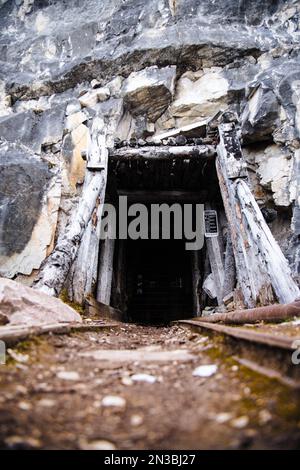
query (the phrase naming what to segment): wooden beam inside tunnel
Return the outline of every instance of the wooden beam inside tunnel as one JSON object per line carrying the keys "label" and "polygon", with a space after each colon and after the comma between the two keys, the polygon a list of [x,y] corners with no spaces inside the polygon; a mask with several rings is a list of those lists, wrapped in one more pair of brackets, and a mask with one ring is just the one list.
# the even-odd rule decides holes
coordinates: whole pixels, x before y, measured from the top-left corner
{"label": "wooden beam inside tunnel", "polygon": [[208,194],[208,190],[196,191],[185,191],[163,190],[118,190],[117,193],[120,196],[127,196],[129,203],[141,202],[145,203],[164,202],[186,202],[203,203],[207,200]]}

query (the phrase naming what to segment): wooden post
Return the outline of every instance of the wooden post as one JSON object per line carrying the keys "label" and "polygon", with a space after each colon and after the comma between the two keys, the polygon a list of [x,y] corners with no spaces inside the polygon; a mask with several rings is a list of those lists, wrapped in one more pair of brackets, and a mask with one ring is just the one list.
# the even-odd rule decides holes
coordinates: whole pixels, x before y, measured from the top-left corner
{"label": "wooden post", "polygon": [[[33,287],[49,295],[58,296],[64,285],[72,264],[76,256],[83,236],[86,228],[95,212],[95,208],[99,206],[100,210],[103,205],[99,203],[104,201],[107,176],[107,172],[108,152],[104,144],[105,138],[101,138],[102,148],[98,149],[98,140],[94,142],[95,138],[100,134],[105,135],[105,129],[104,122],[101,118],[97,117],[93,121],[92,134],[88,150],[88,161],[93,161],[93,165],[90,169],[87,167],[84,185],[82,195],[75,213],[69,222],[64,233],[60,236],[54,249],[47,259],[44,262],[40,271],[38,278],[35,282]],[[98,158],[101,163],[101,168],[96,168],[95,160]]]}
{"label": "wooden post", "polygon": [[225,272],[223,288],[223,299],[234,291],[235,286],[236,282],[236,273],[235,262],[232,244],[231,238],[230,231],[228,231],[227,236],[225,256],[224,265],[224,272]]}
{"label": "wooden post", "polygon": [[[221,306],[223,305],[223,293],[224,277],[224,273],[223,254],[221,248],[222,242],[220,238],[220,234],[216,237],[206,238],[206,242],[209,260],[213,276],[217,294],[218,305]],[[211,204],[205,204],[205,209],[209,210],[212,209]]]}
{"label": "wooden post", "polygon": [[201,293],[201,270],[199,264],[199,251],[196,250],[191,252],[191,260],[192,278],[193,300],[193,312],[194,316],[200,316],[201,314],[201,301],[200,297]]}
{"label": "wooden post", "polygon": [[118,240],[117,260],[116,275],[115,280],[114,297],[115,307],[119,309],[123,312],[126,310],[126,249],[125,240]]}
{"label": "wooden post", "polygon": [[112,285],[113,267],[114,252],[115,240],[108,238],[103,240],[101,246],[98,276],[97,301],[107,305],[110,305],[111,289]]}
{"label": "wooden post", "polygon": [[224,205],[231,232],[231,237],[236,265],[238,283],[243,295],[245,306],[249,308],[261,305],[266,305],[277,302],[284,303],[290,303],[300,295],[299,289],[292,277],[289,265],[280,248],[273,236],[249,188],[248,176],[238,137],[233,122],[219,125],[220,143],[217,148],[218,156],[216,163],[217,172]]}

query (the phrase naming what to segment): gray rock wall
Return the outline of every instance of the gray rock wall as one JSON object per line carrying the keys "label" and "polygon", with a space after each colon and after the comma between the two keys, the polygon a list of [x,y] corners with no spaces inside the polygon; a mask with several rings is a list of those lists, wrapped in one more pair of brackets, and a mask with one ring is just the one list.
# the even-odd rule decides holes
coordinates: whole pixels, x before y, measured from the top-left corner
{"label": "gray rock wall", "polygon": [[[116,134],[118,138],[144,137],[212,116],[217,110],[229,108],[237,112],[241,125],[241,131],[255,195],[262,208],[276,211],[278,218],[273,224],[274,233],[291,261],[295,274],[299,273],[299,206],[300,88],[300,9],[298,1],[227,0],[216,2],[208,0],[81,0],[0,0],[0,209],[0,274],[9,277],[34,274],[52,248],[55,238],[75,211],[84,178],[85,165],[80,152],[86,148],[89,128],[99,110],[108,116],[115,107],[123,106],[123,113]],[[284,234],[279,230],[277,226],[284,226]]]}

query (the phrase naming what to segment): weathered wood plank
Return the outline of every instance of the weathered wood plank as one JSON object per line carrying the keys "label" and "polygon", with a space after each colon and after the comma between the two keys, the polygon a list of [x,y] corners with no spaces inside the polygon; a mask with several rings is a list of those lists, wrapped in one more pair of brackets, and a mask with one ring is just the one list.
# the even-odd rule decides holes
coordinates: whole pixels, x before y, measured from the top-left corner
{"label": "weathered wood plank", "polygon": [[199,137],[202,130],[202,134],[205,135],[206,127],[209,121],[208,119],[204,120],[198,121],[197,122],[178,128],[156,135],[153,136],[153,141],[156,142],[161,142],[161,141],[170,137],[175,137],[179,135],[187,135],[189,136],[193,131],[197,131],[196,135],[194,136]]}
{"label": "weathered wood plank", "polygon": [[[220,235],[216,237],[206,238],[206,242],[209,260],[213,276],[217,294],[218,305],[221,306],[223,305],[223,296],[224,274],[224,263],[223,259],[224,257],[221,248],[221,244]],[[205,209],[208,210],[212,209],[211,205],[208,203],[205,205]]]}
{"label": "weathered wood plank", "polygon": [[151,190],[153,191],[145,190],[117,190],[119,196],[127,196],[129,202],[159,202],[174,201],[183,202],[195,202],[202,203],[206,201],[208,196],[208,192],[206,190],[194,192],[192,191],[184,191],[162,190]]}
{"label": "weathered wood plank", "polygon": [[109,153],[109,159],[118,159],[122,160],[129,159],[145,159],[160,160],[176,158],[201,158],[205,159],[212,158],[216,155],[216,150],[214,146],[210,145],[192,145],[188,146],[154,146],[134,148],[129,147],[125,147],[118,149],[111,149]]}
{"label": "weathered wood plank", "polygon": [[31,326],[24,325],[12,326],[8,325],[0,328],[0,340],[4,341],[7,346],[12,346],[31,337],[34,337],[51,333],[52,334],[69,334],[74,331],[80,332],[81,331],[98,331],[102,329],[115,328],[120,326],[116,323],[101,321],[93,321],[95,322],[83,323],[57,323],[41,325]]}
{"label": "weathered wood plank", "polygon": [[97,301],[107,305],[111,304],[110,303],[112,284],[113,268],[114,250],[115,244],[115,240],[108,238],[103,240],[101,244],[99,265],[98,276]]}
{"label": "weathered wood plank", "polygon": [[191,257],[192,279],[193,301],[193,315],[196,316],[200,316],[201,314],[201,299],[200,299],[202,288],[201,290],[201,285],[202,279],[200,266],[199,259],[200,252],[197,250],[191,252]]}
{"label": "weathered wood plank", "polygon": [[[58,296],[63,287],[72,264],[75,259],[81,241],[85,230],[99,201],[99,197],[104,200],[105,188],[106,188],[108,152],[106,148],[102,147],[100,152],[96,154],[101,158],[101,162],[105,162],[104,170],[100,170],[91,171],[87,169],[84,187],[78,206],[74,215],[69,222],[63,234],[59,237],[55,248],[43,264],[38,277],[34,284],[34,288],[50,295]],[[94,119],[92,130],[92,137],[100,133],[105,134],[105,127],[103,119]]]}
{"label": "weathered wood plank", "polygon": [[216,166],[222,196],[227,217],[231,232],[231,236],[236,265],[238,283],[243,295],[245,306],[250,308],[260,305],[266,305],[278,302],[289,303],[300,296],[300,291],[292,277],[289,265],[280,248],[273,236],[250,190],[242,154],[235,128],[233,124],[224,124],[219,126],[220,144],[217,149],[218,155]]}
{"label": "weathered wood plank", "polygon": [[230,232],[228,230],[227,236],[226,249],[225,253],[224,268],[225,273],[223,287],[223,299],[231,293],[232,293],[235,287],[236,283],[236,271],[235,262],[232,244]]}

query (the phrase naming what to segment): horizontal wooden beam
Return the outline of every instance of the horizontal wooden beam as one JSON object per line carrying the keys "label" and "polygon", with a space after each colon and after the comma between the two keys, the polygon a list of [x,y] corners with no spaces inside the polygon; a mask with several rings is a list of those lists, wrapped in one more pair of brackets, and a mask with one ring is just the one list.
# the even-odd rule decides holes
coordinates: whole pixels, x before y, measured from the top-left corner
{"label": "horizontal wooden beam", "polygon": [[206,201],[208,196],[208,191],[204,190],[195,192],[191,191],[185,191],[161,190],[157,191],[149,190],[118,190],[118,196],[127,196],[129,202],[160,202],[160,203],[168,201],[179,202],[195,202],[200,203]]}
{"label": "horizontal wooden beam", "polygon": [[209,145],[191,145],[189,146],[150,146],[137,148],[125,147],[118,149],[110,149],[109,154],[110,159],[118,159],[122,160],[131,159],[141,159],[166,160],[176,158],[201,158],[205,159],[214,157],[216,154],[216,150],[215,146]]}
{"label": "horizontal wooden beam", "polygon": [[[178,128],[173,129],[163,133],[156,135],[153,136],[153,140],[156,142],[160,142],[164,139],[171,137],[175,137],[178,135],[183,135],[188,136],[192,134],[192,136],[199,137],[204,136],[206,132],[206,127],[209,121],[208,119],[204,120],[198,121],[197,122]],[[197,131],[196,133],[194,132]]]}

